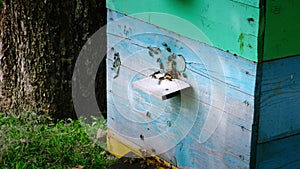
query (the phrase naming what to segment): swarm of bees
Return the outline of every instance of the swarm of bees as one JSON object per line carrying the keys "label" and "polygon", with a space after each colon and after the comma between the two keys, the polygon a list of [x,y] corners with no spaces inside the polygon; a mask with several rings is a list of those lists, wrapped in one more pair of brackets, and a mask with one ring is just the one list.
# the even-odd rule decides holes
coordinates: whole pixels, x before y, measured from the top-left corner
{"label": "swarm of bees", "polygon": [[136,163],[140,163],[141,168],[144,169],[152,168],[159,169],[177,169],[177,167],[176,167],[170,163],[167,162],[160,159],[160,158],[152,156],[145,158],[129,158],[124,160],[124,163],[132,164]]}
{"label": "swarm of bees", "polygon": [[149,76],[155,79],[159,78],[157,79],[159,80],[158,84],[160,84],[162,80],[167,80],[172,81],[174,79],[172,75],[168,73],[164,73],[164,75],[159,77],[156,76],[162,73],[159,71],[157,71],[153,73]]}

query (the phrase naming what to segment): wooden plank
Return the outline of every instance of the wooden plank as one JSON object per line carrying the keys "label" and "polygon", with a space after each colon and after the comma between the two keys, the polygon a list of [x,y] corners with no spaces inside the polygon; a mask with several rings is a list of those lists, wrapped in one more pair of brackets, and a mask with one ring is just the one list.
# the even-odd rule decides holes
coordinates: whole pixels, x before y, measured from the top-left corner
{"label": "wooden plank", "polygon": [[296,57],[291,57],[274,61],[264,62],[262,66],[261,97],[260,109],[259,126],[259,135],[258,142],[264,142],[279,138],[288,136],[296,133],[300,133],[300,66],[300,56],[294,56]]}
{"label": "wooden plank", "polygon": [[[222,110],[226,109],[230,113],[231,113],[245,121],[248,122],[247,128],[252,125],[253,114],[252,112],[254,104],[254,97],[246,92],[254,92],[254,85],[255,77],[253,76],[255,69],[255,65],[244,60],[241,60],[231,55],[228,55],[223,52],[218,52],[214,55],[210,54],[214,57],[220,57],[209,62],[208,60],[206,65],[201,62],[208,54],[214,52],[207,51],[209,48],[200,46],[199,51],[206,51],[201,57],[183,53],[185,57],[186,63],[188,63],[187,68],[185,73],[187,77],[186,79],[187,83],[191,84],[197,93],[197,94],[190,97],[196,97],[205,103],[210,104]],[[147,68],[151,71],[143,74],[148,76],[159,68],[155,59],[148,57],[148,51],[143,50],[137,45],[131,45],[125,41],[115,46],[115,51],[108,54],[108,59],[112,58],[115,52],[119,53],[124,66],[134,70],[146,70]],[[215,67],[222,64],[223,70],[220,75],[216,70]],[[220,63],[215,62],[220,58]],[[135,62],[140,64],[131,64]],[[135,56],[131,56],[133,52]],[[109,36],[109,41],[112,40]],[[131,77],[126,77],[130,79]],[[226,91],[227,97],[225,94]]]}
{"label": "wooden plank", "polygon": [[[202,128],[199,126],[203,126],[205,122],[204,114],[208,113],[210,108],[205,105],[200,103],[200,107],[202,107],[195,122],[195,125],[189,130],[186,137],[179,137],[183,136],[186,129],[187,123],[192,123],[189,114],[187,114],[185,120],[181,120],[183,116],[174,119],[170,119],[170,114],[175,114],[171,110],[163,112],[159,118],[149,123],[145,119],[144,123],[140,122],[138,123],[125,117],[120,113],[114,104],[116,103],[116,95],[111,95],[115,99],[109,101],[109,118],[115,120],[109,120],[109,127],[128,140],[140,146],[145,149],[152,151],[159,154],[169,150],[164,159],[171,162],[172,158],[165,158],[167,156],[176,158],[178,167],[183,168],[191,167],[198,168],[201,166],[216,168],[219,166],[231,166],[225,168],[245,168],[249,165],[250,153],[250,142],[251,132],[235,124],[239,123],[239,119],[225,113],[222,117],[221,122],[208,140],[202,143],[199,140],[199,136]],[[186,159],[182,159],[183,154],[187,153],[189,154]],[[127,114],[135,114],[135,112],[126,110]],[[122,102],[122,99],[118,98],[118,103]],[[168,126],[168,119],[170,122],[171,126]],[[143,134],[143,140],[139,137]],[[180,140],[184,138],[184,143]],[[183,145],[187,149],[182,149]],[[180,120],[177,124],[176,120]]]}
{"label": "wooden plank", "polygon": [[[166,152],[161,157],[183,168],[248,168],[250,162],[251,140],[254,106],[254,94],[256,70],[257,64],[209,46],[129,17],[124,17],[120,20],[116,21],[122,14],[110,11],[109,17],[112,22],[108,23],[107,85],[108,95],[108,126],[135,144],[159,154]],[[162,101],[145,93],[135,89],[132,84],[140,79],[147,77],[158,69],[163,72],[170,71],[176,74],[177,78],[191,85],[190,89],[169,100]],[[178,64],[180,59],[185,64]]]}
{"label": "wooden plank", "polygon": [[[115,35],[108,34],[108,45],[109,49],[114,48],[114,50],[109,50],[107,59],[114,60],[114,54],[119,53],[123,66],[135,70],[153,70],[143,74],[147,77],[161,66],[157,62],[157,60],[153,57],[149,57],[147,46],[161,46],[161,51],[166,52],[162,45],[164,42],[169,45],[173,52],[184,56],[186,64],[186,72],[185,73],[187,77],[181,79],[185,80],[196,89],[198,99],[205,103],[210,104],[222,110],[226,109],[230,113],[231,113],[247,122],[246,128],[251,129],[253,113],[250,112],[253,110],[254,96],[253,98],[256,69],[256,65],[248,61],[232,55],[196,42],[169,32],[162,30],[150,25],[128,18],[128,20],[120,22],[120,24],[108,24],[109,32],[113,32]],[[134,38],[122,37],[124,27],[129,28],[131,27],[128,25],[134,25],[138,23],[140,28],[132,27],[131,34],[137,34]],[[155,34],[147,33],[149,29],[157,33]],[[225,91],[230,91],[226,97],[226,101],[224,101],[225,97]],[[168,58],[168,53],[164,55]],[[131,64],[136,62],[140,64]],[[129,79],[133,77],[126,77]],[[136,31],[138,33],[132,33]]]}
{"label": "wooden plank", "polygon": [[296,0],[288,0],[290,1],[282,0],[273,0],[271,1],[266,1],[266,19],[264,45],[264,60],[269,60],[291,56],[298,55],[300,54],[300,47],[299,43],[300,39],[300,23],[299,21],[300,15],[299,11],[300,1]]}
{"label": "wooden plank", "polygon": [[[206,74],[227,84],[231,87],[246,93],[254,97],[254,90],[256,70],[256,64],[243,59],[218,49],[210,47],[206,45],[190,39],[162,29],[158,29],[157,27],[145,23],[128,17],[124,17],[124,15],[110,10],[107,16],[113,20],[108,23],[108,46],[109,52],[118,52],[109,49],[114,48],[122,50],[123,61],[134,55],[139,55],[135,57],[142,57],[141,60],[145,60],[145,65],[147,61],[155,64],[156,60],[152,57],[146,57],[149,56],[147,47],[157,47],[166,58],[170,54],[162,44],[167,44],[173,53],[182,55],[184,58],[186,63],[186,67],[189,67],[200,74]],[[113,59],[113,54],[107,56]],[[237,67],[230,66],[235,63]],[[130,67],[139,65],[132,64]],[[160,56],[156,56],[157,59]],[[118,18],[123,18],[119,20]],[[127,62],[123,64],[129,63]]]}
{"label": "wooden plank", "polygon": [[[130,90],[130,84],[126,80],[130,82],[138,79],[131,80],[133,75],[139,73],[122,66],[120,74],[116,79],[108,78],[108,85],[109,97],[108,101],[109,127],[117,131],[122,135],[127,135],[129,140],[149,150],[154,149],[156,153],[162,153],[158,151],[167,150],[167,146],[172,145],[176,146],[183,137],[187,134],[185,131],[189,131],[191,141],[195,141],[193,148],[204,144],[208,147],[195,151],[197,152],[205,150],[208,152],[215,152],[215,154],[211,154],[207,158],[213,158],[214,155],[220,160],[208,164],[218,166],[220,161],[223,162],[227,160],[235,162],[235,166],[238,165],[245,166],[249,163],[250,155],[251,124],[218,109],[208,104],[198,100],[191,98],[189,94],[182,95],[180,98],[176,97],[168,102],[162,101],[154,97],[149,98],[137,90],[133,95]],[[196,159],[191,158],[190,160],[178,161],[182,166],[187,165]],[[157,135],[161,136],[156,140],[145,142],[149,138],[153,138]],[[112,77],[113,73],[113,69],[108,69],[108,77]],[[176,127],[168,134],[164,134],[171,126]],[[107,60],[108,68],[112,66],[113,61]],[[207,140],[201,142],[201,137],[207,136]],[[170,156],[181,157],[175,154],[167,154]],[[212,114],[216,114],[212,119],[208,116]],[[222,160],[221,156],[226,156],[227,159]],[[157,146],[157,141],[164,142]],[[142,133],[144,140],[139,139]],[[182,150],[178,154],[187,153]],[[144,76],[142,73],[134,76]],[[221,115],[218,121],[217,115]],[[199,164],[193,164],[197,168]],[[123,89],[129,89],[128,92]],[[241,113],[242,109],[238,108]],[[240,144],[235,143],[237,140]]]}
{"label": "wooden plank", "polygon": [[[188,90],[182,92],[182,96],[184,95],[191,98],[203,103],[209,105],[226,112],[238,118],[243,122],[241,126],[250,131],[252,127],[253,111],[253,97],[247,95],[241,92],[228,87],[225,88],[226,92],[225,101],[224,106],[218,106],[211,96],[210,83],[204,83],[208,80],[205,81],[206,77],[192,72],[194,71],[186,71],[187,75],[191,78],[190,74],[194,75],[196,80],[191,83],[192,91]],[[139,71],[133,70],[131,68],[125,66],[121,66],[120,75],[116,78],[112,78],[113,74],[113,70],[109,68],[107,76],[109,77],[107,86],[109,91],[113,91],[125,99],[128,98],[130,103],[135,103],[134,98],[134,92],[139,97],[143,97],[147,98],[139,101],[154,102],[153,98],[146,94],[142,92],[138,92],[132,85],[133,82],[146,77],[153,72],[152,69],[146,69],[147,67],[141,60],[139,65],[145,69],[144,71]],[[212,117],[211,121],[216,121],[220,115],[216,112],[211,111],[211,114],[217,114],[214,116],[210,116]],[[161,107],[165,107],[163,104],[159,104],[158,108],[152,111],[156,112],[160,112]],[[112,60],[107,60],[107,67],[111,68],[113,64]],[[148,102],[142,107],[149,107]],[[152,68],[156,65],[147,66]],[[245,100],[249,100],[249,102],[245,102]],[[129,60],[130,64],[132,62]],[[219,95],[215,97],[220,97]],[[152,109],[155,107],[151,107]]]}
{"label": "wooden plank", "polygon": [[260,1],[258,0],[231,0],[233,1],[241,3],[247,5],[251,6],[256,7],[258,8],[260,4]]}
{"label": "wooden plank", "polygon": [[251,5],[247,5],[236,1],[220,0],[184,1],[180,1],[166,0],[162,1],[158,0],[154,0],[150,2],[130,0],[125,1],[117,0],[108,0],[107,3],[108,8],[142,20],[148,23],[152,24],[198,41],[203,42],[221,49],[225,51],[228,50],[252,61],[258,61],[257,50],[258,49],[257,40],[259,25],[260,8]]}
{"label": "wooden plank", "polygon": [[276,140],[262,144],[259,144],[257,150],[257,161],[256,168],[261,169],[279,168],[282,169],[293,169],[300,168],[300,135],[298,134],[299,135],[295,135],[288,137],[282,139]]}

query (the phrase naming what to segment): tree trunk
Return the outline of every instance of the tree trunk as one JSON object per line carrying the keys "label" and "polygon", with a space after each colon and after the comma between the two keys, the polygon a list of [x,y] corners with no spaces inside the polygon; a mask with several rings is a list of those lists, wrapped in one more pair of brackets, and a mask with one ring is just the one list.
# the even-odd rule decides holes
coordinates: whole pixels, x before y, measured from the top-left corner
{"label": "tree trunk", "polygon": [[[4,0],[0,17],[1,18],[0,27],[0,111],[12,111],[16,112],[33,111],[50,114],[57,118],[75,117],[73,110],[71,87],[72,74],[76,59],[82,47],[90,36],[102,26],[106,23],[106,15],[105,0],[14,0],[16,1]],[[100,90],[97,95],[102,97],[100,105],[101,110],[105,110],[105,90]],[[105,77],[105,64],[102,63],[98,72],[101,77]],[[101,89],[105,89],[105,78],[102,78],[97,84]]]}

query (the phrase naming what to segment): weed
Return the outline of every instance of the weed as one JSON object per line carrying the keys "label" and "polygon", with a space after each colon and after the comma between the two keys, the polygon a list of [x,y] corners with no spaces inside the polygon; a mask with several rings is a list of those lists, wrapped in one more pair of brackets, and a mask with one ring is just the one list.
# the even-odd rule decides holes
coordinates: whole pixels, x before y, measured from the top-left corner
{"label": "weed", "polygon": [[[104,149],[90,140],[86,130],[92,133],[92,132],[96,131],[96,127],[100,127],[105,128],[105,122],[98,123],[96,122],[91,125],[83,124],[81,121],[69,119],[65,121],[59,121],[55,124],[49,116],[37,115],[33,112],[28,112],[21,115],[0,113],[0,168],[50,168],[71,168],[79,166],[86,168],[105,168],[111,164],[114,160]],[[90,126],[94,126],[94,128],[88,127]]]}

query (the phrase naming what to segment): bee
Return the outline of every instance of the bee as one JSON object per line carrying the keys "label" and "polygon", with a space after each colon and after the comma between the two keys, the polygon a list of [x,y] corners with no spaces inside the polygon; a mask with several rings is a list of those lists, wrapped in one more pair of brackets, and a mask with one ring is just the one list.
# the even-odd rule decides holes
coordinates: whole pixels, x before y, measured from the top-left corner
{"label": "bee", "polygon": [[159,80],[158,84],[160,85],[162,80],[167,80],[172,81],[174,79],[172,75],[168,73],[165,73],[164,76],[160,77],[159,77],[158,81]]}
{"label": "bee", "polygon": [[150,75],[151,77],[156,79],[157,77],[155,76],[161,72],[159,71],[157,71],[155,72]]}
{"label": "bee", "polygon": [[167,43],[163,42],[162,44],[164,47],[168,47]]}
{"label": "bee", "polygon": [[171,48],[170,47],[166,47],[166,50],[169,52],[171,52]]}
{"label": "bee", "polygon": [[144,138],[144,137],[141,133],[140,138],[143,142]]}
{"label": "bee", "polygon": [[151,116],[150,112],[147,111],[146,116],[150,118]]}
{"label": "bee", "polygon": [[165,73],[164,75],[164,79],[166,79],[170,81],[172,81],[174,79],[172,75],[168,73]]}
{"label": "bee", "polygon": [[119,74],[121,63],[119,52],[115,52],[117,53],[114,53],[114,59],[113,66],[112,70],[114,70],[114,78],[117,78]]}
{"label": "bee", "polygon": [[137,159],[135,158],[126,158],[124,161],[124,163],[127,163],[132,164],[137,162]]}
{"label": "bee", "polygon": [[159,80],[158,85],[160,85],[162,80],[164,80],[166,78],[163,76],[158,78],[160,79]]}

